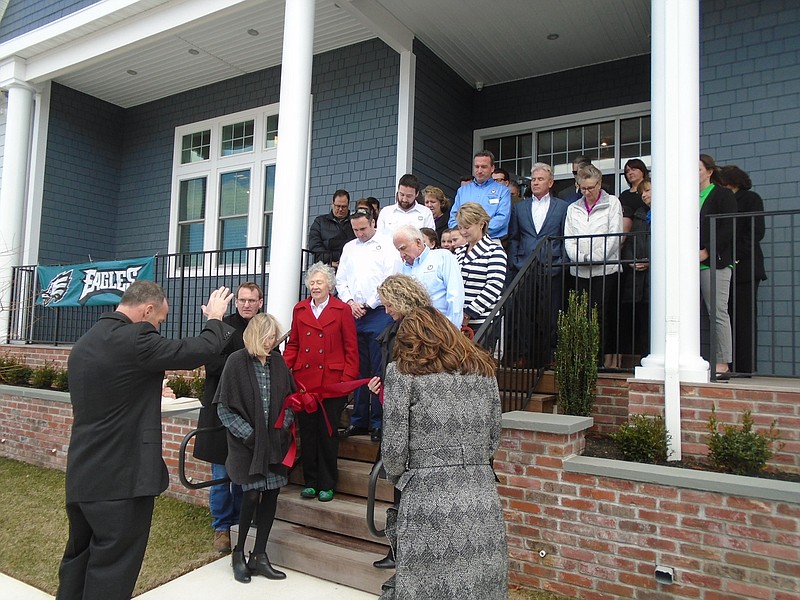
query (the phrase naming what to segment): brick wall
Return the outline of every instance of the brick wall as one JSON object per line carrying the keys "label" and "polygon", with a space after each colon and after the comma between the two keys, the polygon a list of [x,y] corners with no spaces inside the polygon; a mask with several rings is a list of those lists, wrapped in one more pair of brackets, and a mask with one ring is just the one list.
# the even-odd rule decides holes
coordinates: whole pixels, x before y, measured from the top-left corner
{"label": "brick wall", "polygon": [[[605,464],[630,464],[572,456],[582,447],[582,431],[555,433],[508,425],[506,420],[494,465],[500,480],[499,488],[507,522],[511,583],[561,594],[567,597],[596,600],[618,598],[665,600],[678,597],[711,600],[747,598],[790,600],[800,595],[800,484],[794,484],[793,501],[760,499],[693,489],[658,470],[644,476],[617,477],[595,474],[575,463],[586,462],[602,473]],[[657,564],[675,569],[674,583],[668,586],[657,583],[653,575]],[[665,472],[679,470],[657,466]]]}
{"label": "brick wall", "polygon": [[[0,414],[5,415],[0,427],[0,456],[14,459],[49,468],[65,470],[72,420],[72,410],[67,393],[0,386]],[[189,490],[180,483],[178,476],[178,452],[181,442],[187,433],[196,428],[196,417],[170,417],[162,419],[162,450],[169,472],[170,483],[165,495],[203,506],[207,503],[208,490]],[[186,466],[186,475],[196,480],[209,480],[211,476],[209,464],[196,460],[189,454]]]}

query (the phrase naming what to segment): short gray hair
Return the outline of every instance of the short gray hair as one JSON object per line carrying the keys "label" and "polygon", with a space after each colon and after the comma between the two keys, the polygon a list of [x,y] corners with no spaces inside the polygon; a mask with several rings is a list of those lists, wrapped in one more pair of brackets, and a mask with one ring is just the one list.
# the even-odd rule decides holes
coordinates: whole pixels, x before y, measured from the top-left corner
{"label": "short gray hair", "polygon": [[424,244],[424,236],[418,227],[408,224],[406,224],[399,227],[395,231],[393,235],[393,240],[399,237],[403,237],[408,239],[411,241],[418,240]]}
{"label": "short gray hair", "polygon": [[576,180],[579,182],[590,180],[597,182],[602,181],[602,172],[598,168],[591,164],[580,167],[576,176]]}
{"label": "short gray hair", "polygon": [[531,171],[531,177],[537,171],[544,171],[549,175],[549,179],[554,179],[554,176],[552,168],[549,164],[541,162],[537,162],[532,166]]}
{"label": "short gray hair", "polygon": [[305,278],[305,283],[307,287],[310,279],[317,274],[322,274],[327,279],[331,292],[335,289],[336,279],[335,272],[332,267],[322,262],[316,262],[309,267]]}

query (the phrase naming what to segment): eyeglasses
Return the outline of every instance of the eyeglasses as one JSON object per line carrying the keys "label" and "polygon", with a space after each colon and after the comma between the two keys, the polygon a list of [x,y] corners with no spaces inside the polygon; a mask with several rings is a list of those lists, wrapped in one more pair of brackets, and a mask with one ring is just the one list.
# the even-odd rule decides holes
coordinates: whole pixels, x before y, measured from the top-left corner
{"label": "eyeglasses", "polygon": [[237,298],[236,301],[241,304],[248,305],[252,304],[256,304],[262,300],[260,299],[243,299]]}
{"label": "eyeglasses", "polygon": [[598,180],[598,182],[591,186],[587,187],[581,187],[579,188],[580,192],[584,193],[593,191],[595,189],[599,186],[600,182]]}

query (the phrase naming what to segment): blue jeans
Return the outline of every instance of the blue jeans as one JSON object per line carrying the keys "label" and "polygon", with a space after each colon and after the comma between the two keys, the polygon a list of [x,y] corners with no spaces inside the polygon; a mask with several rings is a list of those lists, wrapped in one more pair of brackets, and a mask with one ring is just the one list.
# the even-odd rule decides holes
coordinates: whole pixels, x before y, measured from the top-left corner
{"label": "blue jeans", "polygon": [[[230,530],[231,526],[238,524],[242,498],[242,490],[240,485],[229,483],[212,486],[209,491],[209,506],[212,517],[212,528],[217,531]],[[212,464],[212,479],[224,478],[228,476],[224,464]]]}
{"label": "blue jeans", "polygon": [[[382,352],[376,338],[392,321],[391,317],[387,315],[383,306],[378,306],[356,321],[361,378],[370,378],[374,376],[382,376]],[[354,409],[350,422],[352,426],[374,429],[382,428],[382,406],[377,395],[370,392],[366,384],[354,392]]]}

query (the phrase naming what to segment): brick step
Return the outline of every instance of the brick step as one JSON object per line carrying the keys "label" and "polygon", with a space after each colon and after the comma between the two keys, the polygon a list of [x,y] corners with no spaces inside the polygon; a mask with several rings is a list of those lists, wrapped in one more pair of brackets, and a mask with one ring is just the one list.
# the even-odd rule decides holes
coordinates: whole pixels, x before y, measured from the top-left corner
{"label": "brick step", "polygon": [[[373,567],[372,563],[386,556],[386,546],[376,542],[344,536],[301,525],[285,522],[276,518],[271,531],[267,549],[271,563],[279,567],[284,567],[353,588],[378,595],[381,593],[381,584],[394,574],[394,570],[380,570]],[[245,556],[251,550],[255,540],[256,529],[251,527],[245,546]],[[337,499],[330,503],[320,503],[314,499],[314,504],[337,504]],[[238,535],[237,526],[231,530]],[[286,493],[282,490],[281,497]]]}
{"label": "brick step", "polygon": [[[339,477],[336,489],[337,494],[341,493],[366,498],[368,493],[369,476],[373,463],[340,458],[338,459]],[[377,483],[376,499],[392,503],[394,495],[393,487],[386,479],[379,479]],[[303,470],[299,464],[293,471],[290,477],[291,483],[304,487]]]}
{"label": "brick step", "polygon": [[[385,538],[376,538],[369,532],[366,522],[366,498],[338,493],[331,502],[321,502],[316,499],[305,499],[300,497],[301,486],[289,484],[282,489],[278,499],[277,518],[292,523],[309,526],[319,529],[381,544],[387,544]],[[391,506],[391,502],[375,501],[375,524],[378,529],[384,529],[386,509]]]}
{"label": "brick step", "polygon": [[544,394],[536,393],[532,394],[530,400],[527,400],[527,393],[519,392],[509,392],[505,391],[501,393],[502,411],[507,412],[513,410],[524,410],[530,412],[553,413],[556,405],[557,396],[552,394]]}

